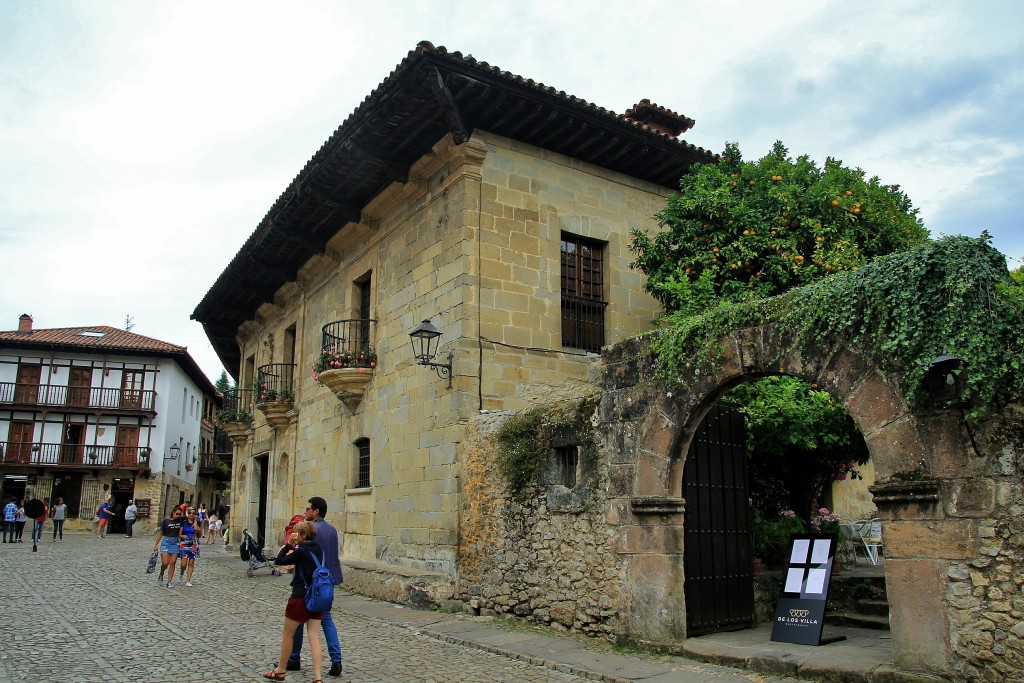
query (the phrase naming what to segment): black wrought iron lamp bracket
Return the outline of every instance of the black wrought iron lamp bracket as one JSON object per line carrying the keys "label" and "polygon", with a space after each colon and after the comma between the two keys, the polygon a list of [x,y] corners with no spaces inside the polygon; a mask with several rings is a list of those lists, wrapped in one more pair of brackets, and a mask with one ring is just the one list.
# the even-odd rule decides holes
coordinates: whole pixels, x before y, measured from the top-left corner
{"label": "black wrought iron lamp bracket", "polygon": [[454,352],[450,351],[447,357],[448,361],[447,363],[437,363],[425,360],[419,361],[419,364],[424,366],[433,368],[441,379],[448,378],[448,389],[452,389],[452,375]]}

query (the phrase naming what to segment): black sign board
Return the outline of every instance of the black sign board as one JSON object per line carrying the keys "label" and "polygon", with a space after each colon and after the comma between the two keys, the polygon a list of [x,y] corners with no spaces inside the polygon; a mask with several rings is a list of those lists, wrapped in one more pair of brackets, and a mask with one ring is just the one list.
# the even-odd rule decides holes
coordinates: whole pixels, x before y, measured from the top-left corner
{"label": "black sign board", "polygon": [[845,639],[845,635],[822,639],[822,631],[834,556],[838,541],[837,534],[801,534],[792,536],[788,564],[785,571],[782,593],[777,602],[771,637],[771,641],[813,645],[820,645]]}
{"label": "black sign board", "polygon": [[135,499],[135,504],[138,509],[137,516],[141,518],[148,518],[150,515],[150,509],[151,499]]}

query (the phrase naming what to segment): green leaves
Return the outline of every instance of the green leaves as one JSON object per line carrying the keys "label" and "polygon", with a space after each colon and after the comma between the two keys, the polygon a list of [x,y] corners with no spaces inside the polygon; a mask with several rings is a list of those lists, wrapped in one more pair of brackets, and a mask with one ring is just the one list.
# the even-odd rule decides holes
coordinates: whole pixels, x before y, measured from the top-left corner
{"label": "green leaves", "polygon": [[756,162],[743,162],[738,146],[730,143],[718,164],[696,165],[680,180],[680,193],[669,198],[665,209],[656,216],[668,229],[652,237],[634,230],[631,248],[636,256],[634,264],[648,276],[647,289],[667,311],[695,312],[707,308],[715,298],[734,302],[769,297],[836,272],[858,269],[875,256],[916,245],[928,237],[908,198],[895,186],[881,185],[877,178],[865,179],[863,170],[847,168],[831,157],[820,170],[806,155],[793,160],[782,143],[776,143],[770,153]]}

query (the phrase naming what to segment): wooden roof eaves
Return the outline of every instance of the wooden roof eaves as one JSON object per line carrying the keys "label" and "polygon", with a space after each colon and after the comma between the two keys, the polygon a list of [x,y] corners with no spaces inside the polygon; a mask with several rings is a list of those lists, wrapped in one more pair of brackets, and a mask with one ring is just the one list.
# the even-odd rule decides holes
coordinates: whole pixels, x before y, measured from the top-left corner
{"label": "wooden roof eaves", "polygon": [[[362,208],[343,201],[336,193],[347,187],[363,187],[364,204],[402,174],[396,161],[372,153],[361,163],[353,162],[351,149],[375,149],[371,137],[386,134],[392,116],[402,108],[398,100],[432,102],[438,109],[421,108],[421,124],[406,132],[402,142],[420,147],[429,144],[419,135],[435,122],[433,117],[446,118],[438,137],[453,130],[453,119],[468,135],[477,127],[510,137],[539,117],[561,130],[575,120],[581,133],[552,138],[551,134],[518,136],[542,142],[561,140],[558,151],[596,164],[615,163],[621,168],[621,150],[608,162],[590,149],[597,143],[605,154],[613,147],[602,143],[608,132],[628,149],[639,143],[642,149],[660,152],[660,175],[647,172],[640,176],[674,190],[679,173],[692,162],[712,160],[715,155],[561,91],[521,77],[427,43],[420,43],[354,110],[315,153],[283,191],[190,316],[204,323],[216,316],[214,312],[231,292],[235,309],[267,300],[282,283],[261,279],[247,292],[235,291],[239,275],[245,271],[248,258],[266,250],[280,257],[276,247],[287,234],[313,235],[334,216],[355,223]],[[483,102],[484,120],[473,120],[465,115],[478,86],[513,100],[511,106],[499,111]],[[302,191],[306,187],[321,188],[332,187],[327,199],[341,204],[340,215],[315,216],[311,205],[321,200],[317,195]],[[224,325],[224,339],[234,334],[226,326],[241,324],[245,319],[233,316]],[[470,80],[472,87],[453,88],[455,79]],[[429,84],[432,73],[440,77],[443,90]],[[346,158],[352,167],[338,180]],[[231,361],[239,350],[224,348]],[[522,109],[533,110],[529,117],[518,116]],[[413,157],[417,149],[406,152]]]}

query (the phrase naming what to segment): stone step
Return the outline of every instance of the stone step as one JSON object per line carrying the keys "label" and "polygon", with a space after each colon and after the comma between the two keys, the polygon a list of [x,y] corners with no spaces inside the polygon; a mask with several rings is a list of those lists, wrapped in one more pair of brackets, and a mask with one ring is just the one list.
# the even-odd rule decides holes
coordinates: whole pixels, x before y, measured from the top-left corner
{"label": "stone step", "polygon": [[889,617],[889,603],[885,600],[877,600],[866,599],[858,601],[858,612],[868,615]]}
{"label": "stone step", "polygon": [[852,612],[840,611],[827,613],[825,619],[826,624],[841,626],[849,626],[882,630],[889,630],[889,620],[888,616],[883,616],[864,614],[857,612]]}

